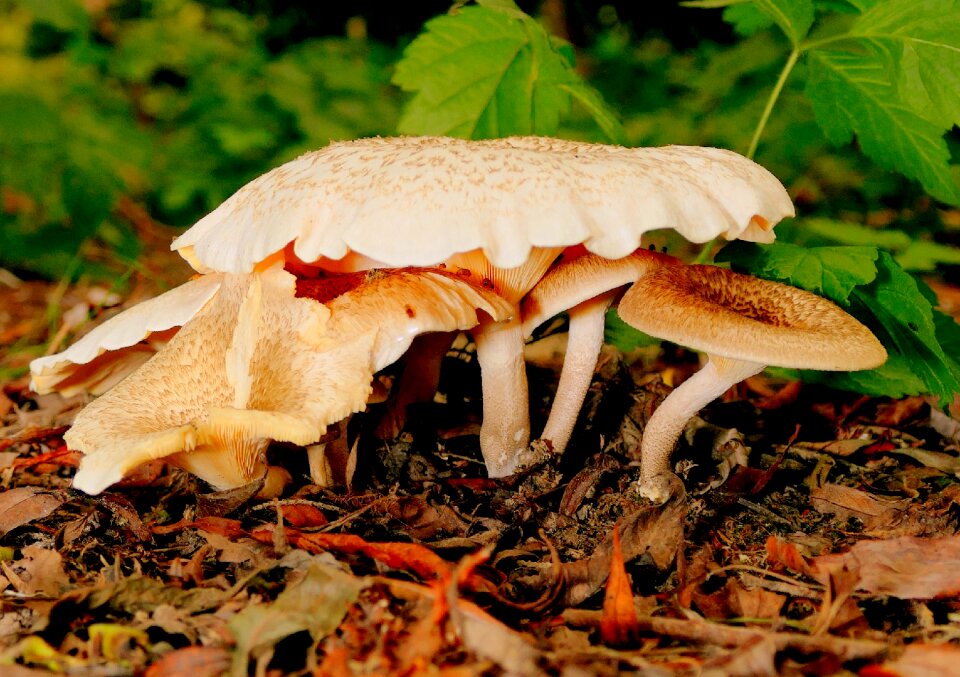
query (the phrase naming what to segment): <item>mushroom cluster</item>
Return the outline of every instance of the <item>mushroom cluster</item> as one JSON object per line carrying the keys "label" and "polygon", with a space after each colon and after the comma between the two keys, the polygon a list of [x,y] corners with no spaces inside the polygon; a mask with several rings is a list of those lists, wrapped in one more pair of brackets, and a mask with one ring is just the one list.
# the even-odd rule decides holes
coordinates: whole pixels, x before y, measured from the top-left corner
{"label": "mushroom cluster", "polygon": [[[887,359],[886,351],[869,329],[832,302],[800,289],[711,266],[684,264],[675,258],[643,249],[614,262],[590,255],[554,267],[524,301],[524,332],[529,335],[541,322],[570,306],[570,339],[575,342],[577,312],[585,298],[603,299],[629,285],[616,310],[624,321],[647,334],[704,352],[709,357],[705,366],[667,396],[648,421],[641,440],[640,494],[658,503],[667,500],[670,490],[670,456],[687,421],[700,409],[739,382],[762,371],[767,366],[843,371],[877,368]],[[571,389],[557,397],[546,428],[566,442],[592,375],[592,366],[589,375],[570,377]],[[561,375],[561,387],[569,366],[565,361]],[[582,333],[594,342],[594,331]]]}
{"label": "mushroom cluster", "polygon": [[[628,310],[639,296],[646,308],[671,306],[665,288],[684,279],[688,296],[715,273],[640,249],[642,235],[650,230],[672,228],[694,243],[721,237],[770,242],[774,223],[794,212],[783,186],[764,168],[730,151],[700,147],[628,148],[531,137],[478,141],[428,137],[399,137],[336,143],[287,163],[250,182],[171,245],[202,275],[182,286],[112,318],[65,351],[32,363],[35,390],[103,394],[80,413],[66,441],[86,454],[74,485],[95,494],[147,459],[166,457],[223,490],[266,474],[264,451],[271,439],[307,446],[320,441],[326,427],[365,407],[374,374],[414,346],[409,366],[418,364],[424,373],[408,373],[399,383],[421,380],[415,395],[400,395],[401,403],[433,395],[438,364],[453,332],[469,330],[475,340],[483,390],[482,452],[490,477],[510,475],[526,458],[530,433],[523,346],[534,327],[555,312],[570,310],[570,340],[559,392],[544,435],[559,452],[565,447],[596,363],[606,308],[631,284],[619,307],[627,322],[646,323]],[[707,346],[715,365],[731,359],[750,360],[752,370],[761,361]],[[751,305],[714,296],[704,301],[739,308]],[[682,342],[669,330],[647,332]],[[672,446],[669,430],[658,447]]]}

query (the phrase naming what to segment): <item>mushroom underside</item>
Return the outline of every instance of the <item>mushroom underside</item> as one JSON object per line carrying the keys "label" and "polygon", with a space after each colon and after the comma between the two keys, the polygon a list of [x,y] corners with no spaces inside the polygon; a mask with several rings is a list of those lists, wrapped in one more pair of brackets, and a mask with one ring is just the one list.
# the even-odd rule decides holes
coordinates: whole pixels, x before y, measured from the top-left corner
{"label": "mushroom underside", "polygon": [[264,472],[263,452],[271,439],[308,446],[320,439],[329,424],[365,407],[375,372],[396,360],[419,333],[468,329],[479,322],[478,310],[489,316],[502,319],[511,313],[510,305],[494,294],[442,271],[374,271],[353,288],[324,303],[297,295],[296,277],[277,266],[249,275],[225,275],[218,293],[177,332],[152,358],[81,412],[65,438],[70,446],[85,453],[74,485],[92,494],[100,491],[140,463],[164,456],[221,489],[245,484]]}

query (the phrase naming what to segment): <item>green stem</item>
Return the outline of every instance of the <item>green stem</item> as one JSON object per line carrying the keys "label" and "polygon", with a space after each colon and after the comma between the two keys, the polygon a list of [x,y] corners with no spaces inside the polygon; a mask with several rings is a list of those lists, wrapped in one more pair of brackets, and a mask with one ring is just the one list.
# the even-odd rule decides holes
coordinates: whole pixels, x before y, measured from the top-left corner
{"label": "green stem", "polygon": [[778,99],[789,76],[797,62],[801,53],[800,48],[795,46],[791,52],[788,59],[775,84],[754,133],[745,156],[753,160],[759,143],[759,140],[766,126],[773,109]]}
{"label": "green stem", "polygon": [[[746,155],[748,159],[753,159],[757,150],[760,138],[768,122],[769,118],[790,74],[795,66],[803,50],[800,45],[795,45],[790,54],[771,92],[750,142]],[[702,247],[694,263],[704,263],[710,260],[718,238],[715,238]]]}

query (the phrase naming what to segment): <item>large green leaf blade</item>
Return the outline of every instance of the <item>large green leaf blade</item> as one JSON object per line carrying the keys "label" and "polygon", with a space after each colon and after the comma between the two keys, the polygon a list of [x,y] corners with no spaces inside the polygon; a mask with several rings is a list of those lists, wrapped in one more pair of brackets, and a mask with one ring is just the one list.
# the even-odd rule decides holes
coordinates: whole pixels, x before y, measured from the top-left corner
{"label": "large green leaf blade", "polygon": [[859,18],[850,29],[850,35],[859,37],[886,50],[897,67],[902,98],[918,112],[946,128],[960,122],[960,4],[955,0],[889,0],[873,6]]}
{"label": "large green leaf blade", "polygon": [[[888,361],[878,369],[856,372],[805,373],[805,378],[870,395],[900,396],[927,393],[937,395],[944,403],[960,392],[960,368],[943,344],[954,346],[960,334],[955,325],[945,321],[933,307],[936,300],[929,288],[904,271],[889,254],[870,247],[815,247],[806,249],[792,245],[777,244],[763,247],[739,242],[726,247],[717,258],[730,261],[733,269],[820,293],[843,306],[876,334],[888,351]],[[818,261],[824,271],[840,276],[837,284],[816,273]]]}
{"label": "large green leaf blade", "polygon": [[481,6],[470,6],[427,22],[425,29],[407,48],[395,71],[393,83],[415,94],[407,105],[398,125],[399,132],[409,134],[440,134],[472,138],[485,138],[527,134],[550,135],[557,133],[561,116],[569,109],[571,95],[580,102],[612,140],[622,140],[623,132],[613,113],[598,94],[577,75],[572,66],[540,24],[507,3],[485,3]]}
{"label": "large green leaf blade", "polygon": [[918,113],[900,98],[897,88],[890,76],[890,65],[876,54],[821,50],[810,52],[810,73],[806,89],[818,121],[830,140],[836,144],[850,143],[855,133],[864,153],[880,165],[918,180],[934,196],[949,203],[960,203],[960,192],[951,174],[949,164],[950,152],[943,138],[944,127]]}
{"label": "large green leaf blade", "polygon": [[719,262],[729,262],[735,270],[790,284],[824,296],[838,303],[845,303],[855,287],[872,282],[877,274],[876,262],[879,254],[875,247],[819,247],[807,248],[785,242],[763,247],[741,241],[736,241],[726,246],[715,259]]}

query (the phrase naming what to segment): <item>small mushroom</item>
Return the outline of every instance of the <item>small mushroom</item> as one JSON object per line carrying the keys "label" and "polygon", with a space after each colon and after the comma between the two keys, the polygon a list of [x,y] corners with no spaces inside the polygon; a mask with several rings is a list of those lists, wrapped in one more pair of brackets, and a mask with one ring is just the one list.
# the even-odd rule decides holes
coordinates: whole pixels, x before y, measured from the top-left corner
{"label": "small mushroom", "polygon": [[[721,237],[771,242],[773,224],[794,212],[788,196],[774,176],[758,165],[730,151],[700,147],[629,148],[534,137],[473,141],[433,137],[372,138],[336,144],[304,155],[253,180],[172,243],[196,271],[247,273],[275,257],[337,271],[410,265],[446,267],[490,288],[516,307],[564,249],[578,246],[612,260],[626,256],[639,246],[643,232],[670,227],[694,243]],[[481,447],[490,477],[512,474],[528,448],[529,422],[519,311],[505,321],[484,321],[474,330],[484,394]]]}
{"label": "small mushroom", "polygon": [[875,368],[886,360],[886,351],[869,329],[830,301],[805,291],[715,267],[699,265],[667,265],[648,271],[625,293],[617,309],[621,318],[635,328],[657,337],[707,353],[709,360],[701,370],[672,391],[651,417],[642,435],[640,494],[660,503],[669,496],[670,456],[685,425],[691,416],[734,384],[771,366],[823,370],[848,371]]}
{"label": "small mushroom", "polygon": [[365,407],[374,373],[396,360],[420,332],[467,330],[479,321],[477,309],[497,319],[505,318],[512,310],[501,298],[450,273],[434,270],[373,271],[338,278],[334,284],[299,284],[295,276],[275,264],[248,274],[210,274],[148,302],[148,309],[167,309],[167,317],[144,324],[143,317],[151,314],[137,306],[105,323],[99,335],[60,354],[34,363],[34,376],[45,380],[41,388],[52,389],[60,382],[49,371],[70,375],[70,367],[110,349],[127,349],[144,337],[150,327],[183,325],[149,361],[81,411],[65,438],[69,446],[85,453],[73,485],[89,493],[98,493],[141,463],[165,457],[221,490],[246,484],[266,472],[263,455],[271,439],[307,446],[318,441],[329,425]]}

